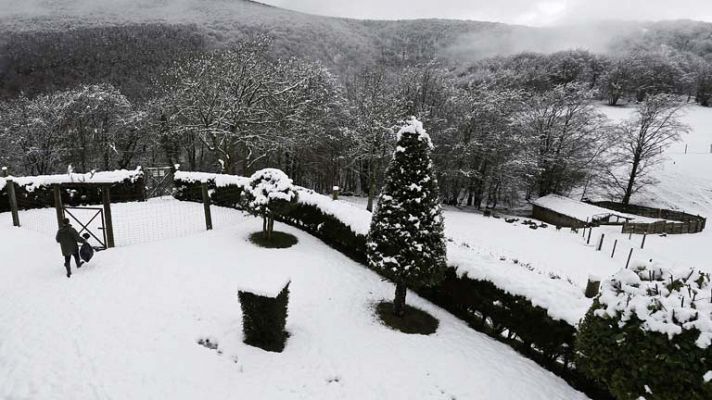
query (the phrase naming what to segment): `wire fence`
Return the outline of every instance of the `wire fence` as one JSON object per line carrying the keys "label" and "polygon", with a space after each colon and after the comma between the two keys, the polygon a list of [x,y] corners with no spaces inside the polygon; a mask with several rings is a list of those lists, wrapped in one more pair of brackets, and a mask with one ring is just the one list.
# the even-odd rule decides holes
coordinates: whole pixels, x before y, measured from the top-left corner
{"label": "wire fence", "polygon": [[[201,202],[179,201],[170,196],[157,197],[143,201],[128,201],[120,196],[111,196],[111,211],[115,246],[119,247],[180,237],[206,231],[205,207]],[[46,203],[42,204],[18,197],[20,227],[54,237],[58,227],[56,209]],[[80,233],[91,231],[89,241],[93,246],[102,247],[103,231],[106,228],[102,203],[77,207],[68,207],[62,212]],[[239,210],[211,205],[212,229],[222,229],[239,224],[244,214]],[[199,199],[202,193],[190,193]],[[193,190],[201,191],[199,187]]]}

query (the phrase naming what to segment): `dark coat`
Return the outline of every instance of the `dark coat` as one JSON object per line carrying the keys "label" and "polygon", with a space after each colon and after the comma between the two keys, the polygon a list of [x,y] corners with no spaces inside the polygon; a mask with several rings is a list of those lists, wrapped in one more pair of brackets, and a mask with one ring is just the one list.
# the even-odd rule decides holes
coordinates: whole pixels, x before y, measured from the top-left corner
{"label": "dark coat", "polygon": [[56,241],[60,244],[63,256],[69,256],[75,254],[79,250],[78,242],[86,242],[72,226],[67,224],[62,226],[58,231],[56,235]]}

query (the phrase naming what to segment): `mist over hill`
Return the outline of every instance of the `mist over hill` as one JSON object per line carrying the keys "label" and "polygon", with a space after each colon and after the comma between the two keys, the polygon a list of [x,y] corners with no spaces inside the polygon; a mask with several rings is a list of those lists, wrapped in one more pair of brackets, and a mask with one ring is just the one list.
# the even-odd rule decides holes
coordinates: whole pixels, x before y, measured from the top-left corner
{"label": "mist over hill", "polygon": [[[132,97],[145,97],[141,90],[149,84],[150,78],[161,72],[176,59],[197,51],[232,46],[249,35],[266,34],[273,38],[272,53],[279,58],[298,57],[320,62],[340,77],[369,65],[411,65],[436,59],[454,69],[488,57],[530,52],[548,53],[566,49],[587,49],[594,52],[608,52],[621,43],[620,39],[645,35],[662,30],[680,32],[687,36],[674,45],[689,45],[689,38],[712,33],[711,24],[684,22],[673,24],[651,24],[614,22],[562,27],[536,28],[487,22],[444,20],[369,21],[309,15],[245,0],[123,0],[111,1],[73,0],[36,0],[6,4],[0,11],[0,97],[14,96],[21,92],[30,94],[65,88],[84,81],[110,81]],[[703,51],[710,52],[708,43]]]}

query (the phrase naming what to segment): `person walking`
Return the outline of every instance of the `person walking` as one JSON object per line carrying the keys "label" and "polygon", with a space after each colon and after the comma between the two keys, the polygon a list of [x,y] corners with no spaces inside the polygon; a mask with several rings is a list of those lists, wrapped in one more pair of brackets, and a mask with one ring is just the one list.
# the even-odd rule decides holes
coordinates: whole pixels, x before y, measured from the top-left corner
{"label": "person walking", "polygon": [[65,260],[64,266],[65,266],[67,272],[66,276],[69,278],[71,274],[70,262],[73,255],[77,268],[81,268],[82,262],[79,255],[79,249],[78,242],[86,243],[86,240],[80,236],[78,232],[71,226],[69,219],[64,218],[62,227],[60,227],[56,235],[56,241],[60,244],[61,250]]}

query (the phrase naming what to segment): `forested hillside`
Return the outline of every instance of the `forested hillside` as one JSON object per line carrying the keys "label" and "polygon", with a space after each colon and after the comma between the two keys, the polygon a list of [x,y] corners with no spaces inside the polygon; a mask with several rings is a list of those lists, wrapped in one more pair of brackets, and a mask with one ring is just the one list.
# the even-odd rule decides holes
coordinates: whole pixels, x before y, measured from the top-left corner
{"label": "forested hillside", "polygon": [[[644,181],[633,182],[638,172],[621,169],[633,156],[615,146],[624,134],[631,136],[640,124],[654,123],[666,115],[675,118],[683,102],[709,106],[712,96],[712,24],[689,21],[647,23],[611,22],[572,27],[535,28],[484,22],[439,20],[365,21],[308,15],[242,0],[187,0],[179,2],[129,0],[108,4],[77,0],[61,2],[42,0],[0,11],[0,161],[21,175],[64,171],[70,164],[82,171],[132,166],[182,164],[191,169],[246,174],[264,166],[278,166],[301,184],[321,190],[337,184],[346,190],[375,196],[381,186],[385,164],[394,145],[393,126],[413,114],[422,120],[433,138],[438,173],[444,200],[493,207],[537,195],[566,192],[575,187],[604,182],[616,196],[630,196]],[[657,113],[614,125],[597,111],[594,102],[611,104],[639,103]],[[685,130],[680,131],[656,145],[666,147]]]}

